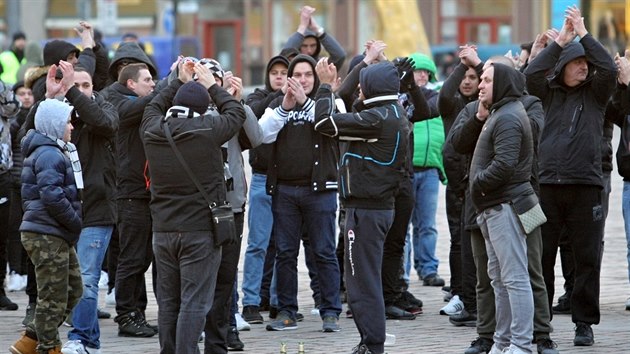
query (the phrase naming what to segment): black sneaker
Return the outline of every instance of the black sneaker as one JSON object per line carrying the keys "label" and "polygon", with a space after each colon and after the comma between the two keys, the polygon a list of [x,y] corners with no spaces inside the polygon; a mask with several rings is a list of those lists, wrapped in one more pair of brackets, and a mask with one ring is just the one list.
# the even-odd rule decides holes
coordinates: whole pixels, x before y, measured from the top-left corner
{"label": "black sneaker", "polygon": [[118,324],[118,335],[124,337],[152,337],[156,334],[155,330],[146,325],[146,322],[143,317],[139,314],[135,312],[129,312],[129,313],[122,315],[117,316],[114,321]]}
{"label": "black sneaker", "polygon": [[251,324],[262,324],[264,321],[262,316],[259,311],[259,307],[254,305],[249,305],[251,306],[245,306],[243,307],[242,316],[245,321]]}
{"label": "black sneaker", "polygon": [[415,315],[401,308],[394,305],[389,305],[385,307],[386,319],[403,320],[413,320],[417,319]]}
{"label": "black sneaker", "polygon": [[571,304],[570,297],[568,297],[566,293],[565,294],[558,298],[558,303],[557,305],[552,307],[552,310],[554,314],[571,314]]}
{"label": "black sneaker", "polygon": [[401,295],[402,299],[407,302],[411,304],[421,308],[423,307],[423,303],[420,299],[416,298],[413,294],[408,291],[403,291]]}
{"label": "black sneaker", "polygon": [[476,354],[489,353],[494,343],[493,339],[489,338],[479,337],[476,340],[472,341],[470,347],[465,350],[464,354]]}
{"label": "black sneaker", "polygon": [[585,323],[581,322],[577,322],[576,324],[574,342],[573,340],[575,346],[592,346],[594,343],[594,337],[592,329],[590,324]]}
{"label": "black sneaker", "polygon": [[228,351],[243,351],[244,349],[244,343],[240,340],[238,331],[235,327],[231,327],[228,331],[227,338],[227,345]]}
{"label": "black sneaker", "polygon": [[298,322],[302,322],[304,319],[304,315],[302,313],[296,312],[296,321]]}
{"label": "black sneaker", "polygon": [[5,311],[13,311],[18,310],[18,306],[17,304],[12,302],[8,297],[4,295],[0,295],[0,310]]}
{"label": "black sneaker", "polygon": [[97,317],[100,319],[107,319],[111,318],[111,314],[109,312],[99,309],[97,309]]}
{"label": "black sneaker", "polygon": [[537,352],[540,354],[559,354],[559,351],[556,349],[558,345],[549,338],[538,338],[536,341],[537,348]]}
{"label": "black sneaker", "polygon": [[147,322],[146,317],[141,313],[140,312],[141,317],[140,321],[142,325],[143,325],[150,328],[157,334],[159,333],[157,325],[151,325],[151,324]]}
{"label": "black sneaker", "polygon": [[465,308],[458,314],[453,315],[449,317],[449,322],[455,326],[459,327],[461,326],[472,327],[476,327],[477,316],[476,312],[469,313]]}
{"label": "black sneaker", "polygon": [[445,285],[445,281],[436,273],[423,278],[423,285],[426,286],[432,286],[441,287]]}
{"label": "black sneaker", "polygon": [[26,313],[22,323],[23,326],[27,326],[29,323],[33,322],[35,314],[36,303],[29,303],[26,309]]}

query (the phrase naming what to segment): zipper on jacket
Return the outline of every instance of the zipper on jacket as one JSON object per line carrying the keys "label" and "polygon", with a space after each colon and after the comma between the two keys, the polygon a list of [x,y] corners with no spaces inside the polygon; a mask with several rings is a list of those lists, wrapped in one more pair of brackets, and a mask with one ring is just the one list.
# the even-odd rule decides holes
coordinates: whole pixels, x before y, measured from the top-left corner
{"label": "zipper on jacket", "polygon": [[574,124],[576,117],[579,111],[580,114],[583,108],[583,106],[581,103],[580,106],[575,109],[574,112],[573,117],[572,117],[570,126],[569,133],[571,133],[573,129]]}

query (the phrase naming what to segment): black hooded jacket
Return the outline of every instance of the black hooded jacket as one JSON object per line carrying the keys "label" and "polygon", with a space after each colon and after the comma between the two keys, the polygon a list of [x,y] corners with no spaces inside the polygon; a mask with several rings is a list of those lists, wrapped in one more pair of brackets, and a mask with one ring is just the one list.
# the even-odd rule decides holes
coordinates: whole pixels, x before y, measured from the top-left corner
{"label": "black hooded jacket", "polygon": [[[539,175],[541,184],[577,184],[602,186],[602,145],[604,114],[608,101],[615,87],[616,69],[614,62],[603,46],[588,33],[577,43],[570,43],[564,49],[554,42],[542,51],[530,64],[525,71],[528,91],[542,100],[545,113],[545,124],[539,144]],[[589,72],[585,81],[574,87],[567,87],[563,81],[564,68],[569,61],[585,55],[589,65]],[[553,75],[547,79],[547,72],[553,69]]]}
{"label": "black hooded jacket", "polygon": [[[272,102],[283,95],[281,90],[274,91],[270,84],[269,77],[269,73],[274,65],[278,63],[284,64],[288,69],[289,65],[289,61],[283,56],[279,55],[270,59],[266,68],[265,83],[265,87],[261,89],[257,89],[247,97],[246,103],[252,110],[258,119],[261,118],[266,108],[269,107]],[[253,149],[250,149],[249,154],[249,162],[254,173],[266,174],[271,154],[271,144],[263,144]]]}
{"label": "black hooded jacket", "polygon": [[[265,136],[264,141],[268,143],[273,141],[273,149],[269,167],[267,171],[267,191],[271,196],[275,191],[277,183],[301,186],[309,186],[315,191],[337,190],[337,168],[336,164],[338,155],[337,143],[331,138],[318,134],[314,130],[314,98],[319,87],[319,80],[315,71],[316,61],[308,55],[300,54],[293,59],[288,70],[288,76],[292,77],[297,64],[305,62],[311,66],[314,76],[313,88],[302,105],[298,104],[288,112],[281,107],[284,96],[278,97],[270,106],[261,119],[261,124]],[[272,126],[272,129],[266,130],[264,126]],[[265,121],[271,124],[265,125]]]}
{"label": "black hooded jacket", "polygon": [[116,51],[110,64],[108,72],[111,82],[117,81],[118,77],[118,73],[117,68],[119,63],[125,59],[130,60],[133,62],[143,63],[147,65],[152,76],[157,77],[157,71],[151,60],[137,43],[131,42],[122,42]]}
{"label": "black hooded jacket", "polygon": [[322,49],[322,45],[329,55],[329,62],[334,64],[338,71],[340,71],[345,60],[346,52],[335,38],[327,33],[324,33],[321,37],[317,37],[315,33],[307,30],[303,35],[298,32],[296,32],[288,38],[284,48],[294,48],[299,52],[302,44],[305,38],[310,37],[315,39],[317,43],[317,48],[315,52],[312,56],[314,60],[318,61]]}
{"label": "black hooded jacket", "polygon": [[[472,203],[478,212],[502,203],[511,202],[526,196],[536,196],[530,181],[534,152],[530,121],[524,108],[519,99],[523,94],[525,86],[525,80],[523,74],[514,69],[504,65],[494,63],[493,96],[489,115],[479,136],[472,158],[470,172],[470,190]],[[524,210],[528,210],[536,204],[539,199],[533,198],[532,205],[524,206]]]}
{"label": "black hooded jacket", "polygon": [[317,101],[315,111],[315,130],[324,135],[345,142],[341,147],[340,170],[339,175],[340,197],[344,206],[369,209],[393,209],[398,188],[405,175],[404,171],[409,133],[409,125],[405,111],[398,103],[399,78],[397,70],[391,62],[384,62],[371,65],[361,71],[361,86],[366,98],[361,105],[354,106],[359,108],[358,112],[335,114],[334,97],[330,85],[322,85],[317,93]]}

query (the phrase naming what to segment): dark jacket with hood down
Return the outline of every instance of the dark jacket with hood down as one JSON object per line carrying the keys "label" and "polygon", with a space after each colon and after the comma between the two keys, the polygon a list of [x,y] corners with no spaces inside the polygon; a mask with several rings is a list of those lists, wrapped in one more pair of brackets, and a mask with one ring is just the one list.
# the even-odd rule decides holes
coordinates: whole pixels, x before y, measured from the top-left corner
{"label": "dark jacket with hood down", "polygon": [[494,63],[493,96],[489,115],[479,136],[471,161],[470,176],[470,185],[471,201],[478,212],[502,203],[515,202],[523,197],[534,196],[531,200],[531,205],[521,206],[524,210],[528,210],[539,201],[530,182],[534,152],[530,121],[524,108],[519,99],[523,94],[525,86],[525,80],[523,74],[514,69],[504,65]]}
{"label": "dark jacket with hood down", "polygon": [[[260,119],[265,111],[276,98],[284,96],[281,90],[273,91],[269,79],[269,74],[273,65],[279,63],[284,64],[288,69],[289,61],[283,56],[279,55],[270,59],[266,68],[265,83],[265,87],[261,89],[257,88],[254,92],[247,96],[246,104],[250,107],[258,119]],[[263,144],[253,149],[250,149],[249,154],[249,162],[254,173],[266,174],[271,154],[271,144]]]}
{"label": "dark jacket with hood down", "polygon": [[[541,184],[577,184],[602,186],[602,145],[604,114],[606,106],[615,86],[616,68],[612,59],[603,46],[588,33],[577,43],[571,42],[563,49],[555,41],[542,51],[529,65],[525,71],[528,91],[542,100],[545,113],[545,127],[542,131],[539,148],[539,175]],[[574,87],[567,87],[563,81],[564,68],[571,60],[585,56],[589,65],[588,76],[584,82]],[[547,79],[547,73],[553,69],[553,75]]]}
{"label": "dark jacket with hood down", "polygon": [[[467,104],[478,99],[477,93],[467,97],[461,94],[459,87],[466,74],[469,67],[464,64],[460,63],[448,77],[444,82],[440,90],[438,100],[438,108],[443,124],[445,133],[445,137],[447,137],[458,115]],[[450,142],[446,138],[442,151],[443,161],[445,172],[447,176],[448,183],[447,187],[452,190],[459,198],[463,198],[468,185],[467,177],[469,164],[468,155],[457,153]],[[483,63],[474,68],[479,78],[482,73]]]}
{"label": "dark jacket with hood down", "polygon": [[284,48],[294,48],[299,52],[302,44],[305,38],[310,37],[315,39],[317,43],[317,48],[315,52],[312,56],[315,61],[318,61],[322,49],[322,45],[329,55],[329,63],[333,63],[337,69],[337,71],[340,71],[345,60],[346,52],[334,37],[325,32],[320,38],[314,33],[306,29],[304,36],[297,31],[288,38]]}
{"label": "dark jacket with hood down", "polygon": [[625,84],[617,84],[617,86],[611,101],[607,107],[606,112],[606,120],[613,123],[621,128],[621,131],[618,148],[616,154],[618,172],[624,181],[630,181],[630,90]]}
{"label": "dark jacket with hood down", "polygon": [[341,147],[340,169],[339,174],[340,196],[344,207],[371,209],[394,209],[395,198],[400,184],[405,175],[404,171],[409,133],[409,124],[404,110],[398,103],[399,78],[397,70],[391,62],[382,62],[367,67],[361,71],[360,77],[361,87],[366,99],[358,106],[357,113],[343,113],[335,114],[334,96],[329,85],[322,85],[318,91],[315,112],[315,130],[324,135],[345,142]]}
{"label": "dark jacket with hood down", "polygon": [[288,112],[281,107],[284,96],[278,97],[269,107],[259,122],[263,130],[263,143],[273,143],[273,149],[269,167],[267,171],[267,193],[273,195],[278,183],[292,185],[309,186],[314,191],[328,191],[337,189],[337,171],[338,145],[336,140],[314,132],[314,124],[315,96],[320,83],[315,71],[316,61],[308,55],[300,54],[293,59],[288,70],[288,76],[292,77],[296,65],[305,61],[311,66],[314,76],[314,84],[312,90],[307,96],[306,100],[302,105],[298,104]]}
{"label": "dark jacket with hood down", "polygon": [[211,86],[208,90],[210,96],[219,111],[220,115],[202,115],[196,114],[192,117],[164,116],[172,105],[176,92],[183,83],[179,80],[174,80],[152,100],[146,108],[141,125],[142,140],[146,150],[147,158],[153,177],[151,187],[151,211],[153,219],[152,227],[154,232],[175,232],[212,231],[210,210],[207,202],[191,180],[174,153],[163,130],[163,125],[168,124],[174,141],[192,172],[207,192],[212,201],[219,203],[226,200],[226,194],[223,158],[220,147],[238,133],[246,118],[244,107],[226,91],[217,85]]}
{"label": "dark jacket with hood down", "polygon": [[63,239],[72,245],[76,243],[81,231],[81,208],[71,163],[57,143],[50,138],[34,130],[30,130],[22,142],[22,152],[25,157],[22,175],[22,196],[24,211],[20,231],[57,236]]}

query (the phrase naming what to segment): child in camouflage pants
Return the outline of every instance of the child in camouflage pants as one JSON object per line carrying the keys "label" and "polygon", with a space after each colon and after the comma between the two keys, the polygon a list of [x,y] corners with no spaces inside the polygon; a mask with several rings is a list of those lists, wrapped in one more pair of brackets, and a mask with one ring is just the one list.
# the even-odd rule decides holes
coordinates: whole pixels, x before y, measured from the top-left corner
{"label": "child in camouflage pants", "polygon": [[[20,227],[22,243],[34,265],[38,287],[38,297],[34,320],[26,325],[26,331],[19,340],[10,347],[10,352],[15,354],[36,353],[61,353],[61,343],[57,329],[81,297],[83,288],[79,263],[73,245],[77,242],[81,229],[81,211],[75,175],[81,171],[72,165],[80,163],[77,158],[71,161],[73,145],[69,144],[72,127],[70,120],[71,106],[55,99],[48,99],[39,103],[35,116],[35,130],[30,130],[22,141],[22,150],[25,157],[22,175],[22,194],[24,214]],[[65,67],[64,79],[72,74]],[[51,65],[53,76],[56,65]]]}

